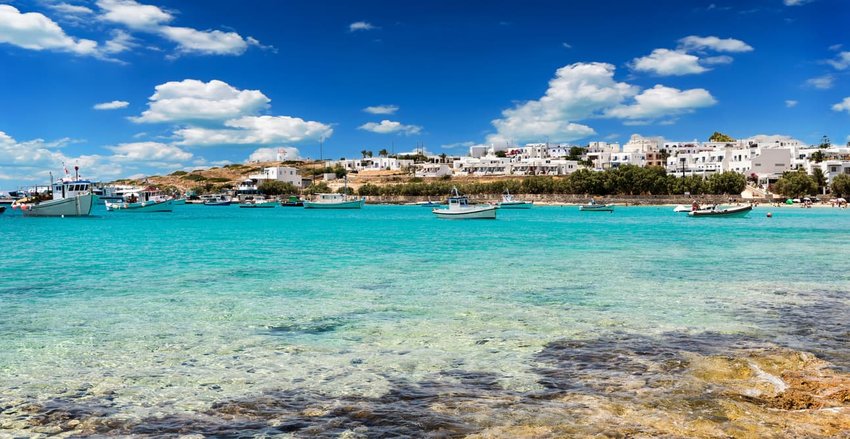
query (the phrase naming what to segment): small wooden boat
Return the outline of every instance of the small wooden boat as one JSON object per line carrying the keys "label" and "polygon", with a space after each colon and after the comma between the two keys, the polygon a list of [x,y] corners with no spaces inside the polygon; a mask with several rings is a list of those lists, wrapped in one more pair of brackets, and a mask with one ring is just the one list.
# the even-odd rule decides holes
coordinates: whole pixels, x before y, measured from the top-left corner
{"label": "small wooden boat", "polygon": [[281,203],[280,203],[282,207],[302,207],[304,206],[304,202],[299,197],[295,196],[290,196],[287,201],[281,201]]}
{"label": "small wooden boat", "polygon": [[448,200],[448,207],[444,209],[433,209],[432,211],[438,218],[447,219],[496,219],[496,213],[498,206],[486,204],[487,205],[470,205],[466,196],[460,196],[456,188],[453,188],[453,194]]}
{"label": "small wooden boat", "polygon": [[498,203],[499,208],[516,209],[530,209],[533,205],[533,201],[515,200],[508,190],[506,190],[502,197],[502,201]]}
{"label": "small wooden boat", "polygon": [[614,212],[614,204],[599,204],[594,201],[596,200],[591,200],[588,204],[582,205],[579,208],[580,211],[591,212]]}
{"label": "small wooden boat", "polygon": [[753,209],[753,205],[736,206],[725,208],[720,208],[715,205],[710,207],[694,210],[687,214],[691,217],[700,217],[721,216],[725,216],[729,217],[738,216],[738,217],[745,216]]}

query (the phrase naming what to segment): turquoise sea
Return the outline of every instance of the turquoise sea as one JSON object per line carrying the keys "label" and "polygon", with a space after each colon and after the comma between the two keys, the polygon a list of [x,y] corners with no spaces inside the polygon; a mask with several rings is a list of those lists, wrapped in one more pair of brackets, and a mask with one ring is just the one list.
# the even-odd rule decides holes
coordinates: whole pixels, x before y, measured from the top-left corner
{"label": "turquoise sea", "polygon": [[164,214],[118,214],[97,210],[91,218],[24,218],[9,209],[0,219],[0,435],[79,435],[365,437],[455,437],[476,434],[511,437],[511,427],[540,428],[554,435],[654,435],[653,427],[634,420],[627,431],[620,418],[651,397],[655,417],[674,412],[686,423],[722,414],[708,394],[686,414],[665,405],[683,391],[675,375],[699,358],[772,348],[812,354],[838,372],[850,372],[850,210],[758,207],[746,218],[691,218],[672,213],[672,207],[621,207],[613,213],[580,213],[576,207],[536,207],[530,210],[500,210],[496,221],[438,221],[426,207],[368,205],[361,211],[313,211],[296,208],[248,209],[186,205]]}

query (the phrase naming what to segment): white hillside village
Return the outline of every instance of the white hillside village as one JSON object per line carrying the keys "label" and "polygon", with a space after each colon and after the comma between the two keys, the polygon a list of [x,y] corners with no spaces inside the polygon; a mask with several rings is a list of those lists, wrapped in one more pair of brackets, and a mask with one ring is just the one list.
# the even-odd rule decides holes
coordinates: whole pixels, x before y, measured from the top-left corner
{"label": "white hillside village", "polygon": [[[325,161],[325,165],[356,173],[375,171],[405,171],[417,177],[478,176],[520,176],[543,175],[551,176],[568,175],[580,169],[603,171],[626,165],[663,167],[668,174],[681,177],[694,175],[708,177],[715,173],[732,172],[744,175],[758,188],[766,189],[787,171],[802,170],[811,175],[819,168],[829,185],[838,174],[850,174],[850,147],[831,145],[827,138],[819,145],[807,145],[800,141],[786,136],[759,135],[747,138],[722,142],[714,141],[672,141],[635,134],[624,144],[593,141],[584,146],[561,144],[531,143],[521,147],[471,146],[466,156],[456,156],[427,154],[424,149],[404,154],[371,157],[371,152],[364,151],[363,158]],[[302,187],[296,168],[278,167],[266,169],[250,178],[285,181]]]}

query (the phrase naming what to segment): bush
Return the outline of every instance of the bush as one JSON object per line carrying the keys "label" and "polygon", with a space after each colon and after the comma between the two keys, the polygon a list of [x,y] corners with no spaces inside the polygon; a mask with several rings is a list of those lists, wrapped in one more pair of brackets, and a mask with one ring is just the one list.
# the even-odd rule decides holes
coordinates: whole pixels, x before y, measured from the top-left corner
{"label": "bush", "polygon": [[216,183],[224,183],[229,182],[232,180],[231,179],[223,177],[210,177],[212,178],[208,178],[208,181]]}
{"label": "bush", "polygon": [[319,183],[314,183],[304,190],[304,193],[307,194],[330,193],[331,191],[329,186],[324,182],[317,182]]}
{"label": "bush", "polygon": [[264,181],[258,186],[258,190],[261,194],[273,196],[296,194],[299,194],[299,189],[291,183],[272,180]]}
{"label": "bush", "polygon": [[832,179],[831,186],[831,191],[834,197],[843,197],[845,198],[850,197],[850,175],[846,174],[839,174]]}
{"label": "bush", "polygon": [[201,175],[197,174],[187,174],[189,175],[184,175],[182,178],[184,179],[198,182],[207,180],[207,178]]}
{"label": "bush", "polygon": [[817,193],[817,184],[814,179],[807,174],[803,169],[796,171],[789,171],[784,173],[774,185],[774,191],[784,196],[791,198],[796,198],[807,195]]}
{"label": "bush", "polygon": [[179,170],[174,172],[168,175],[172,176],[183,176],[189,174],[185,171]]}

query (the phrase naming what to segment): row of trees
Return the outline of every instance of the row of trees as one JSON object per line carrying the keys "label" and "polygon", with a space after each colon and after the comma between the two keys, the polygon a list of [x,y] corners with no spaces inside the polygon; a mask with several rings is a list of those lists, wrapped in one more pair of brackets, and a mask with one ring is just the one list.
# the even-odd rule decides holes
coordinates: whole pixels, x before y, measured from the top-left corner
{"label": "row of trees", "polygon": [[744,175],[732,172],[719,173],[706,178],[699,176],[691,176],[680,178],[667,174],[662,167],[642,167],[627,165],[603,172],[596,172],[583,169],[564,177],[535,176],[522,179],[509,179],[490,182],[478,182],[459,184],[447,181],[426,182],[414,182],[381,186],[366,184],[359,188],[358,194],[362,196],[442,196],[448,194],[454,186],[465,194],[500,194],[506,190],[519,194],[579,194],[602,195],[664,195],[689,193],[694,195],[709,194],[739,194],[747,187]]}
{"label": "row of trees", "polygon": [[[826,187],[826,178],[821,169],[815,168],[813,175],[809,175],[802,169],[795,171],[789,171],[784,173],[777,182],[772,185],[771,190],[786,197],[797,198],[809,195],[814,195],[820,193],[822,188]],[[830,185],[832,195],[836,197],[845,197],[850,196],[850,175],[843,174],[834,177]]]}

